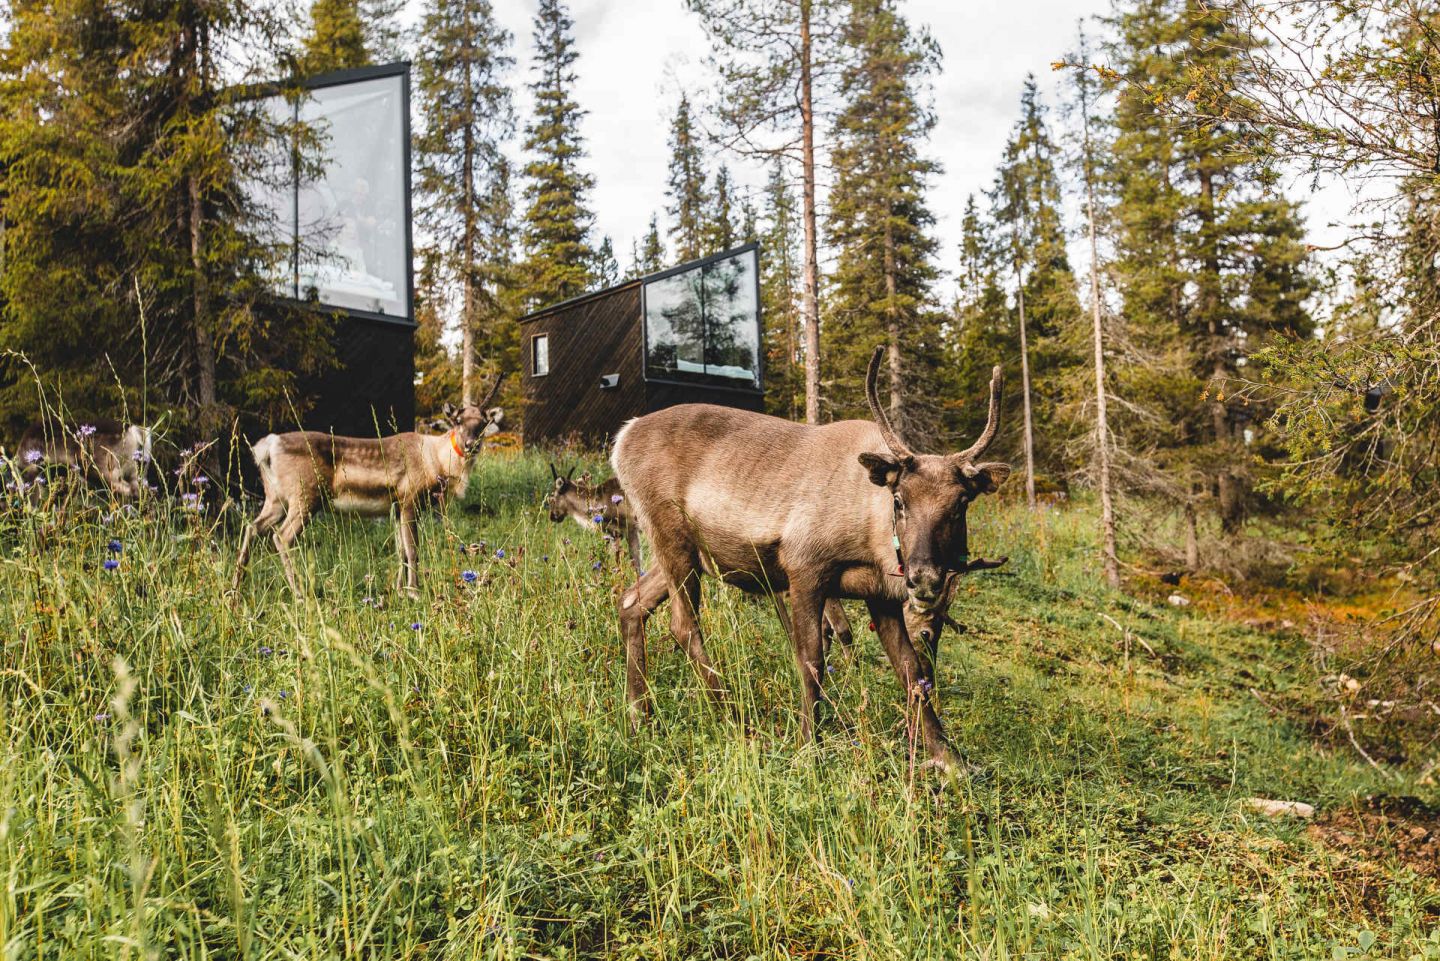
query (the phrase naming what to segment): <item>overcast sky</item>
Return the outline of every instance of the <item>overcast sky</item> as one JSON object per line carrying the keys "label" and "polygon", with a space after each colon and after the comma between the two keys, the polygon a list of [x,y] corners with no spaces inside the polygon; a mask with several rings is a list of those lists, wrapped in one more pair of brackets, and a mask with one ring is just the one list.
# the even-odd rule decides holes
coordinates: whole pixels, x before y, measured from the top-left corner
{"label": "overcast sky", "polygon": [[[583,126],[588,153],[587,167],[597,180],[591,200],[598,233],[611,235],[622,268],[629,264],[632,241],[643,234],[653,211],[663,214],[669,123],[682,87],[697,100],[711,81],[704,66],[706,42],[696,17],[685,10],[683,0],[570,0],[578,51],[576,99],[588,113]],[[1049,65],[1075,46],[1079,19],[1109,12],[1110,0],[902,0],[901,9],[913,26],[928,28],[943,53],[942,70],[934,80],[935,127],[927,154],[943,166],[928,192],[941,244],[939,266],[949,272],[955,264],[961,214],[967,194],[982,192],[990,183],[1008,133],[1017,118],[1020,89],[1027,73],[1035,73],[1057,126],[1060,76]],[[515,37],[517,115],[522,126],[528,118],[532,22],[537,0],[493,0],[498,19]],[[764,173],[746,169],[742,160],[712,153],[712,168],[724,158],[741,184],[757,187]],[[1334,190],[1319,199],[1311,233],[1323,234],[1324,212],[1346,206]],[[410,0],[409,16],[418,17],[420,0]],[[1302,198],[1305,185],[1296,185],[1291,195]],[[1087,32],[1094,36],[1099,27],[1087,20]]]}

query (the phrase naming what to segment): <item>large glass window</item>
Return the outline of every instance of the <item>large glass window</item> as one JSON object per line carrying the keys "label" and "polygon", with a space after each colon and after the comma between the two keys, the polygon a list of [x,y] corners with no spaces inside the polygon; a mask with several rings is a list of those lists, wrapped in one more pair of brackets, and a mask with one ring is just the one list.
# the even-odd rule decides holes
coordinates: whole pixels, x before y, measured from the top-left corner
{"label": "large glass window", "polygon": [[295,254],[288,277],[277,277],[277,290],[286,296],[317,300],[321,304],[410,319],[406,192],[408,182],[404,78],[398,74],[310,89],[296,103],[277,96],[266,105],[273,113],[289,110],[318,156],[307,156],[304,175],[295,177],[291,190],[251,189],[252,200],[273,212],[277,230],[291,234]]}
{"label": "large glass window", "polygon": [[754,249],[698,266],[648,282],[643,286],[646,329],[646,371],[648,377],[713,383],[731,386],[760,386],[759,361],[758,256]]}

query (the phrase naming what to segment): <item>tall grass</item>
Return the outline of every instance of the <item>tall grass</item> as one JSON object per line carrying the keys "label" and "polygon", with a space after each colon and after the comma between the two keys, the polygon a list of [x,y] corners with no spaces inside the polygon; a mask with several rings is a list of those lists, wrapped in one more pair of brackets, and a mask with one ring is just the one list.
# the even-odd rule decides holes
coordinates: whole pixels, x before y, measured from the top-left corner
{"label": "tall grass", "polygon": [[546,461],[527,456],[483,462],[467,502],[421,524],[422,601],[390,595],[396,561],[388,523],[322,516],[302,535],[298,558],[310,598],[291,601],[273,551],[258,551],[245,589],[226,598],[239,516],[206,517],[157,501],[134,513],[99,504],[56,512],[12,509],[0,529],[1,694],[7,715],[0,751],[0,952],[5,959],[292,958],[1315,958],[1373,943],[1374,955],[1436,957],[1434,885],[1400,871],[1358,893],[1353,874],[1291,824],[1253,819],[1239,802],[1252,793],[1332,804],[1380,788],[1367,769],[1319,750],[1247,692],[1304,683],[1300,645],[1109,593],[1100,586],[1087,513],[987,504],[972,519],[976,549],[1014,558],[1005,576],[973,577],[955,611],[971,633],[942,639],[940,694],[954,744],[980,772],[948,785],[918,768],[899,690],[872,634],[833,656],[821,741],[799,745],[794,659],[769,607],[707,583],[706,645],[734,695],[740,720],[718,715],[658,616],[650,629],[656,716],[640,735],[627,734],[614,594],[625,583],[599,538],[545,518]]}

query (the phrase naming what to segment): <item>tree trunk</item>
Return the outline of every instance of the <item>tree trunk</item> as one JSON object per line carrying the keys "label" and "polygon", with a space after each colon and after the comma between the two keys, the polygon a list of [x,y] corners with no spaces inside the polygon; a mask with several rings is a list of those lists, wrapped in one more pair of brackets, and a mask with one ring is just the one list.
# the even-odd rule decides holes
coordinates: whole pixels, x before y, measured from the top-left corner
{"label": "tree trunk", "polygon": [[202,422],[213,416],[217,404],[216,359],[211,324],[208,283],[204,258],[203,202],[198,178],[192,174],[187,177],[191,266],[193,271],[192,286],[193,332],[197,378],[196,383],[197,397]]}
{"label": "tree trunk", "polygon": [[464,203],[462,215],[463,220],[462,279],[463,294],[462,309],[462,387],[462,407],[474,404],[474,373],[475,361],[474,338],[474,289],[476,213],[474,190],[474,165],[475,145],[471,124],[475,115],[473,96],[473,85],[470,74],[469,37],[465,37],[466,65],[465,69],[467,110],[462,142],[462,168]]}
{"label": "tree trunk", "polygon": [[1082,87],[1082,122],[1084,177],[1086,190],[1092,308],[1092,326],[1096,404],[1096,444],[1099,492],[1101,504],[1102,564],[1107,583],[1114,589],[1120,586],[1118,567],[1110,456],[1103,329],[1098,264],[1098,248],[1095,197],[1090,134],[1090,118],[1088,97]]}
{"label": "tree trunk", "polygon": [[1220,320],[1220,271],[1219,252],[1214,234],[1215,216],[1215,188],[1213,174],[1202,163],[1197,172],[1200,188],[1199,217],[1201,224],[1203,278],[1200,289],[1201,310],[1206,320],[1209,336],[1208,351],[1211,364],[1212,387],[1211,416],[1215,453],[1214,478],[1217,508],[1223,534],[1230,535],[1237,532],[1243,519],[1243,489],[1240,479],[1229,470],[1232,434],[1228,409],[1223,401],[1219,386],[1228,375],[1226,364],[1227,337]]}
{"label": "tree trunk", "polygon": [[1196,512],[1193,501],[1187,500],[1184,506],[1185,536],[1185,556],[1187,569],[1192,572],[1198,570],[1200,563],[1198,542],[1197,519]]}
{"label": "tree trunk", "polygon": [[800,82],[803,153],[802,161],[804,242],[805,247],[802,283],[802,306],[805,328],[805,406],[807,423],[818,424],[820,420],[820,349],[818,293],[818,238],[816,204],[816,171],[812,65],[811,0],[800,0]]}
{"label": "tree trunk", "polygon": [[1031,393],[1023,279],[1018,260],[1015,267],[1017,282],[1017,296],[1022,367],[1022,394],[1024,421],[1024,447],[1026,463],[1026,482],[1027,504],[1032,510],[1036,505],[1032,409],[1031,408]]}
{"label": "tree trunk", "polygon": [[896,308],[897,288],[895,255],[892,225],[888,221],[885,228],[883,258],[885,287],[887,299],[887,323],[889,386],[889,416],[897,430],[903,429],[905,418],[903,399],[903,373],[900,338],[900,319]]}

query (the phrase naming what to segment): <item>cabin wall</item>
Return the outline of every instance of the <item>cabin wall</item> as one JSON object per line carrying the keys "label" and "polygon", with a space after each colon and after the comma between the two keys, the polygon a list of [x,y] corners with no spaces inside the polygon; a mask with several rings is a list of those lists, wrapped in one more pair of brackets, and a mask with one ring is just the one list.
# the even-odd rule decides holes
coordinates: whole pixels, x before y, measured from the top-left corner
{"label": "cabin wall", "polygon": [[316,399],[315,405],[302,419],[304,428],[349,436],[378,436],[413,430],[415,418],[414,381],[415,374],[414,325],[342,316],[335,325],[332,341],[338,366],[320,376],[311,389]]}
{"label": "cabin wall", "polygon": [[[532,316],[521,324],[521,351],[526,401],[522,436],[527,445],[556,444],[573,438],[596,448],[605,445],[626,421],[647,411],[642,364],[642,332],[639,283],[634,283]],[[538,377],[533,374],[531,339],[538,334],[549,335],[549,374]],[[619,374],[618,387],[601,390],[600,377],[607,374]]]}

